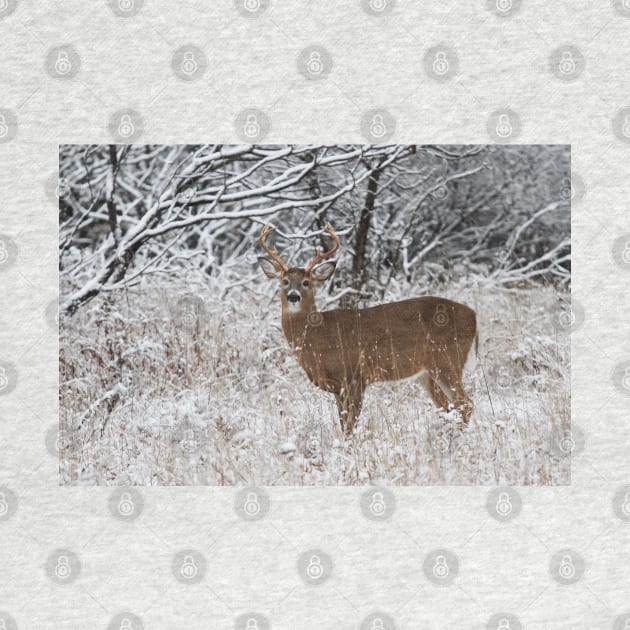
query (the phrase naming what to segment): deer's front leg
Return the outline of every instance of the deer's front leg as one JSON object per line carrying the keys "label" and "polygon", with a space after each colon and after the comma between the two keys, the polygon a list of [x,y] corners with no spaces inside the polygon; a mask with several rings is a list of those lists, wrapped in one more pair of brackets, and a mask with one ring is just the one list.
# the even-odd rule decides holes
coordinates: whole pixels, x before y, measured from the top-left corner
{"label": "deer's front leg", "polygon": [[336,400],[340,418],[340,422],[342,430],[345,434],[349,435],[353,432],[355,424],[361,412],[364,389],[362,385],[351,384],[342,387],[341,391],[336,396]]}

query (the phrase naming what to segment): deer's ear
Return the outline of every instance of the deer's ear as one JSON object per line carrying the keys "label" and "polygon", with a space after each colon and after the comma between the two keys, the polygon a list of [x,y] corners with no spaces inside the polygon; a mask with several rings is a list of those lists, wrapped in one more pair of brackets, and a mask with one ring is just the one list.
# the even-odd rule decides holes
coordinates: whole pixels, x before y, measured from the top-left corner
{"label": "deer's ear", "polygon": [[318,265],[312,269],[311,274],[314,280],[321,281],[327,280],[331,276],[335,269],[336,265],[336,261],[327,261],[329,262],[324,262]]}
{"label": "deer's ear", "polygon": [[263,257],[258,257],[258,261],[262,269],[266,276],[272,279],[279,279],[281,276],[281,268],[279,264],[267,258]]}

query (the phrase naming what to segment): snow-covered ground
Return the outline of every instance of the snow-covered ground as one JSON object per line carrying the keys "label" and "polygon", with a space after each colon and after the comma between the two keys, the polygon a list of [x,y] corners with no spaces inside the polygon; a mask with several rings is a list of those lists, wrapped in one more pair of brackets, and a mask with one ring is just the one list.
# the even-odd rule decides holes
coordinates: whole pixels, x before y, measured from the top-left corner
{"label": "snow-covered ground", "polygon": [[[468,427],[460,432],[455,419],[437,410],[417,381],[373,385],[368,389],[357,431],[345,440],[340,430],[334,399],[311,384],[289,352],[280,328],[280,304],[273,282],[228,270],[197,285],[172,282],[138,289],[91,302],[70,319],[61,321],[60,358],[61,477],[65,484],[213,485],[254,484],[260,485],[455,484],[553,485],[570,483],[570,336],[558,322],[569,296],[550,287],[503,289],[479,277],[433,292],[460,301],[477,309],[481,349],[466,378],[476,407]],[[390,289],[387,301],[421,294],[417,289],[401,284]]]}

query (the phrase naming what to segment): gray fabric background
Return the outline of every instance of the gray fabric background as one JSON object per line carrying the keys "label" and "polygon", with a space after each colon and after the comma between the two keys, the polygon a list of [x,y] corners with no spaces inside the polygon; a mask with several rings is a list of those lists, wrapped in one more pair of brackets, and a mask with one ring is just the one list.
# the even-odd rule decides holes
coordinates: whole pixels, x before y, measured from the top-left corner
{"label": "gray fabric background", "polygon": [[[630,103],[630,13],[621,0],[524,0],[500,17],[493,1],[385,2],[385,10],[372,16],[358,0],[337,3],[271,0],[251,15],[229,2],[147,0],[121,16],[117,0],[5,1],[0,2],[0,111],[7,127],[0,129],[0,232],[7,254],[1,268],[0,363],[7,378],[0,390],[0,617],[6,628],[234,628],[253,619],[259,628],[377,628],[369,615],[382,610],[383,628],[497,628],[493,615],[504,613],[510,629],[623,629],[630,612],[630,517],[621,509],[630,489],[630,398],[618,378],[630,356],[628,328],[630,269],[617,261],[618,240],[630,233],[628,186],[630,141],[620,127]],[[571,488],[516,488],[523,510],[506,523],[495,519],[485,505],[492,488],[395,488],[396,507],[391,517],[379,523],[365,518],[360,502],[363,489],[269,488],[270,510],[261,520],[245,521],[233,507],[239,490],[227,488],[146,488],[136,494],[133,518],[120,518],[111,488],[59,488],[54,440],[57,412],[57,332],[48,307],[57,297],[57,210],[54,192],[58,142],[107,143],[117,138],[110,130],[118,110],[133,108],[136,140],[145,143],[239,142],[238,114],[250,106],[264,112],[270,123],[265,142],[362,142],[361,117],[374,107],[387,109],[392,141],[422,143],[492,143],[488,123],[495,111],[508,107],[521,118],[511,142],[572,144],[576,186],[573,207],[573,294],[584,315],[572,336],[572,417],[585,439],[574,454]],[[422,568],[428,554],[443,547],[458,558],[459,569],[450,586],[435,585]],[[313,548],[330,555],[332,575],[321,585],[306,584],[300,575],[298,558]],[[175,50],[190,43],[203,51],[208,64],[191,80],[183,80],[171,69]],[[305,78],[297,66],[301,52],[312,43],[323,46],[332,65],[318,81]],[[425,51],[441,43],[456,53],[458,65],[445,80],[438,80],[425,68]],[[203,555],[207,566],[199,581],[180,582],[172,568],[177,553],[188,548]],[[584,573],[571,585],[554,580],[552,556],[564,548],[584,560]],[[558,76],[554,50],[563,45],[575,46],[577,66],[569,77]],[[70,70],[61,76],[50,65],[58,46],[68,46]],[[54,580],[59,555],[70,555],[70,578]]]}

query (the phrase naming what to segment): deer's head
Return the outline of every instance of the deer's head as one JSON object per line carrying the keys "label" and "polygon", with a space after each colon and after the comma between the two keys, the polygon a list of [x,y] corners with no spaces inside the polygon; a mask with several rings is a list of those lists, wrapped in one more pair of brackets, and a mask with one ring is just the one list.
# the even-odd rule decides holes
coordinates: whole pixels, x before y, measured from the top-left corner
{"label": "deer's head", "polygon": [[270,225],[266,225],[263,229],[260,236],[260,245],[270,257],[258,257],[259,262],[265,274],[270,278],[279,280],[280,284],[283,308],[290,313],[310,311],[314,304],[314,289],[317,283],[328,279],[332,274],[337,263],[333,261],[322,262],[336,253],[340,244],[339,240],[329,223],[323,230],[335,241],[332,249],[324,253],[318,248],[315,258],[304,268],[293,267],[289,268],[279,255],[276,248],[270,249],[266,243],[267,236],[274,228]]}

